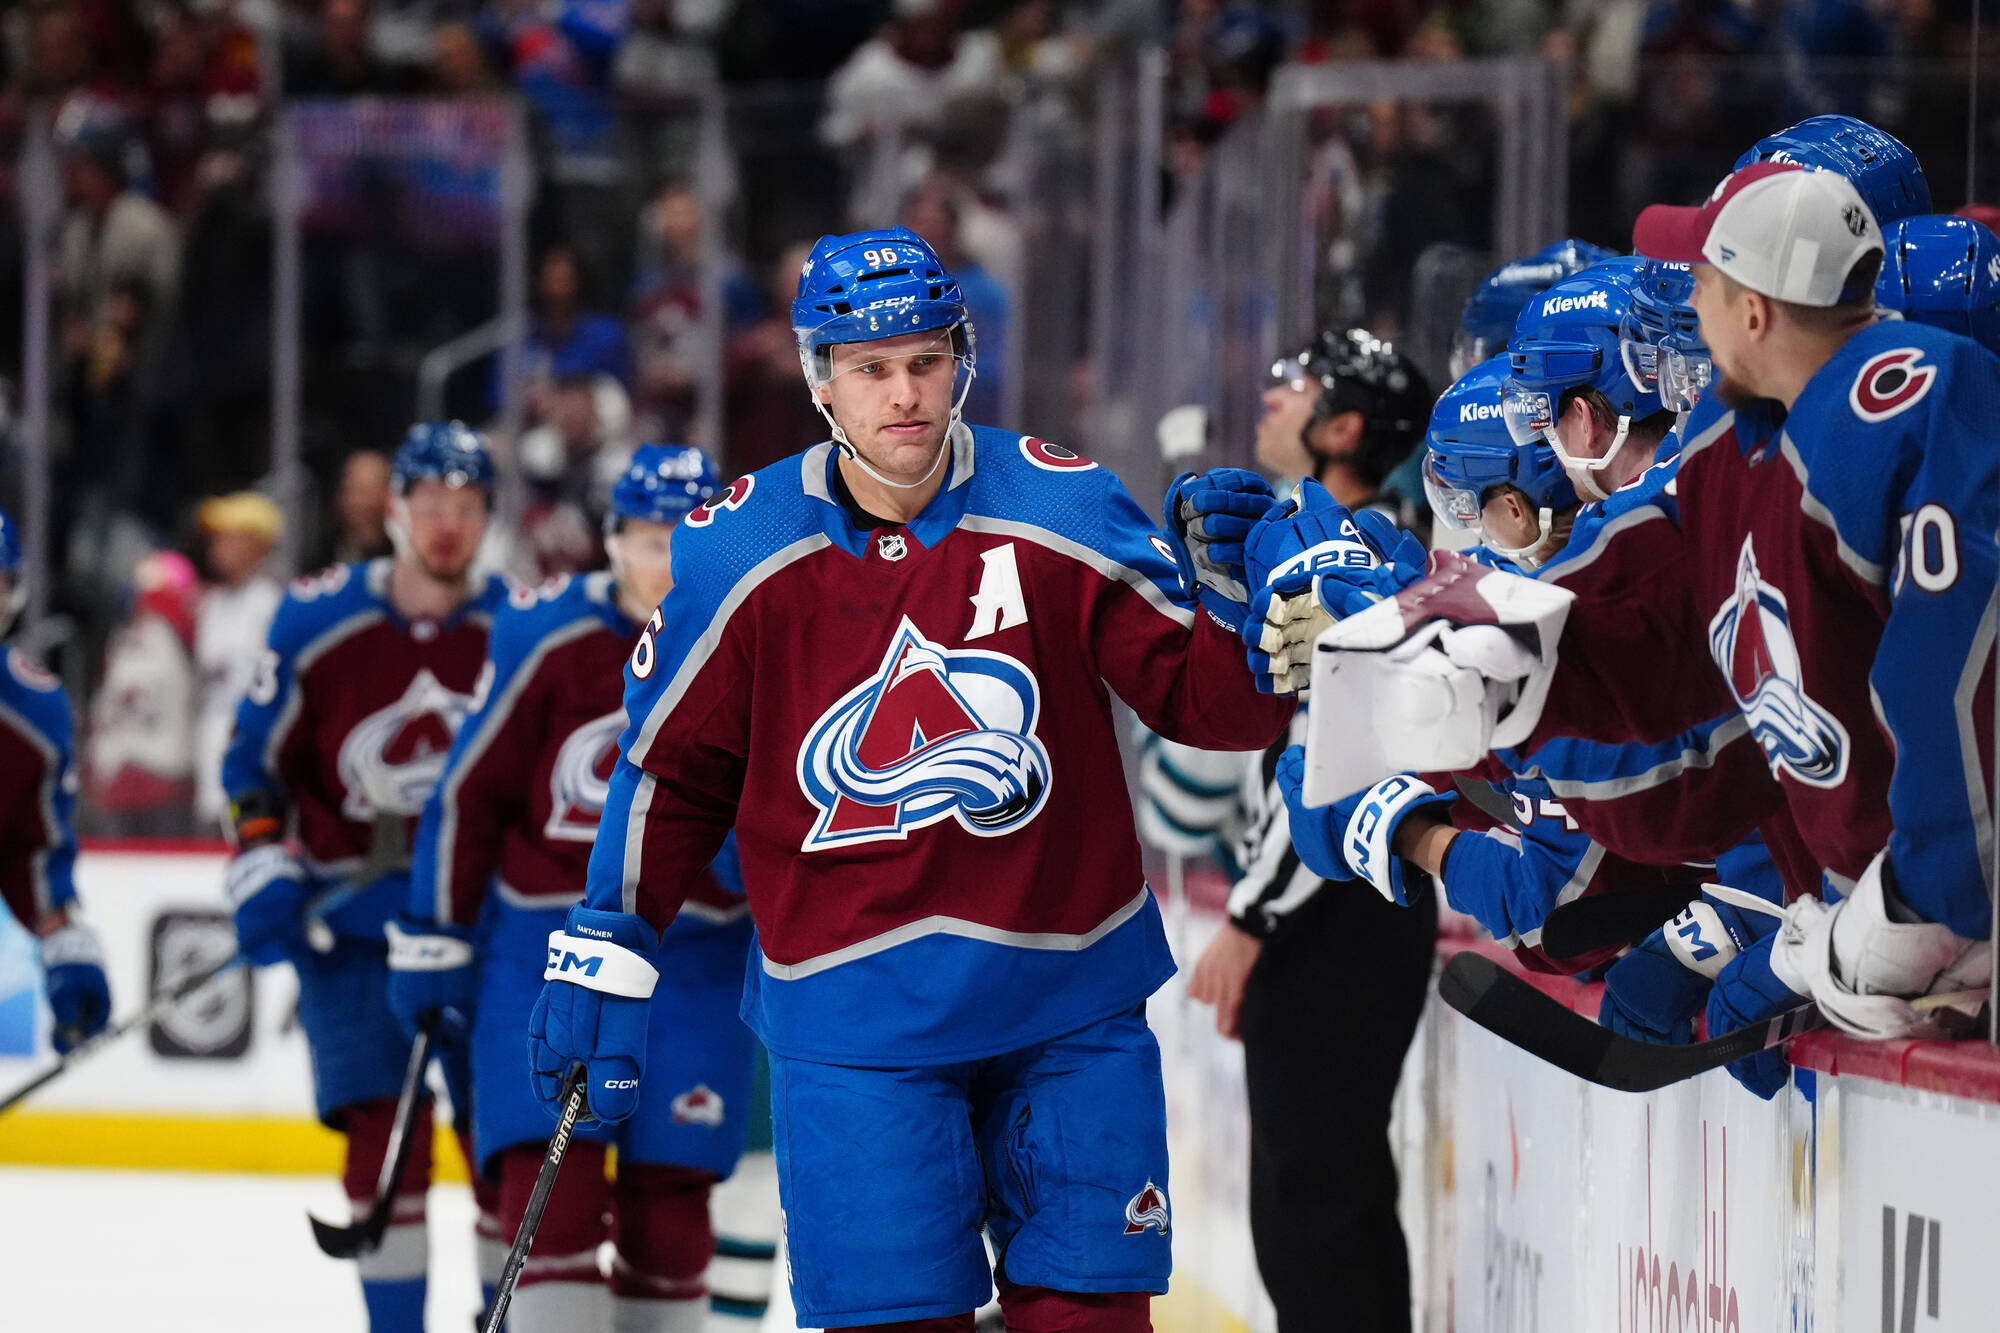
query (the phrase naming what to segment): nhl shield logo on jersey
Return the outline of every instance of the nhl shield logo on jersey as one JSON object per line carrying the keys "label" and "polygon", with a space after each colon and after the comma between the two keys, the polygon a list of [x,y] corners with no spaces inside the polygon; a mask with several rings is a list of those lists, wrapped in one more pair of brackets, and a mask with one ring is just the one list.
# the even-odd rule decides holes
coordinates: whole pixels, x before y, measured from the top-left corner
{"label": "nhl shield logo on jersey", "polygon": [[699,1125],[717,1129],[724,1123],[725,1107],[723,1098],[703,1083],[676,1096],[671,1103],[673,1123]]}
{"label": "nhl shield logo on jersey", "polygon": [[992,651],[947,648],[928,639],[905,616],[875,674],[842,697],[815,722],[801,748],[797,771],[802,790],[821,813],[801,849],[806,851],[876,840],[901,840],[913,830],[950,818],[980,837],[1005,835],[1033,819],[1046,802],[1052,774],[1048,752],[1035,734],[1040,690],[1034,675],[1017,659]]}
{"label": "nhl shield logo on jersey", "polygon": [[552,840],[593,842],[619,755],[618,741],[627,720],[622,708],[581,725],[562,742],[550,772],[551,808],[543,833]]}
{"label": "nhl shield logo on jersey", "polygon": [[1814,787],[1837,787],[1845,777],[1850,738],[1842,724],[1805,693],[1801,660],[1791,630],[1787,599],[1780,590],[1762,578],[1751,538],[1746,537],[1740,554],[1735,595],[1714,615],[1709,628],[1710,649],[1774,771]]}
{"label": "nhl shield logo on jersey", "polygon": [[1124,1235],[1137,1235],[1154,1228],[1163,1236],[1170,1232],[1170,1216],[1168,1200],[1165,1192],[1148,1179],[1144,1189],[1129,1201],[1125,1210],[1126,1225]]}
{"label": "nhl shield logo on jersey", "polygon": [[439,780],[454,737],[471,704],[471,696],[448,689],[427,669],[419,671],[399,699],[361,720],[342,742],[338,757],[338,773],[344,789],[343,814],[352,820],[370,820],[377,814],[418,815]]}

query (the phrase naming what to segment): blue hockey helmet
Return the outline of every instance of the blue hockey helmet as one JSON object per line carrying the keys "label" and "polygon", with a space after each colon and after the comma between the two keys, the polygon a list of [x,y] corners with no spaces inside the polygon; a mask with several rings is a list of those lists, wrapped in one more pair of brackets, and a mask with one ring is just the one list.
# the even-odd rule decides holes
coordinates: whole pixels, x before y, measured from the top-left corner
{"label": "blue hockey helmet", "polygon": [[1876,288],[1876,303],[1881,309],[1975,339],[1992,352],[2000,353],[2000,238],[1977,220],[1950,215],[1927,215],[1905,219],[1884,228],[1885,257]]}
{"label": "blue hockey helmet", "polygon": [[879,340],[916,332],[943,330],[952,332],[955,352],[970,370],[975,354],[971,323],[961,288],[926,241],[905,227],[895,227],[840,236],[823,236],[814,247],[802,271],[791,311],[793,329],[808,383],[815,389],[831,378],[830,350],[835,345]]}
{"label": "blue hockey helmet", "polygon": [[[1635,256],[1608,260],[1550,287],[1524,309],[1509,346],[1510,374],[1502,389],[1503,420],[1517,445],[1545,439],[1565,466],[1591,474],[1606,468],[1623,446],[1632,424],[1663,411],[1657,390],[1638,386],[1625,369],[1618,333],[1628,314],[1643,259]],[[1579,457],[1566,452],[1555,426],[1571,394],[1585,390],[1597,390],[1618,420],[1615,439],[1603,457]]]}
{"label": "blue hockey helmet", "polygon": [[1578,501],[1575,489],[1550,445],[1540,438],[1526,444],[1516,443],[1507,428],[1501,404],[1502,389],[1512,370],[1510,358],[1501,354],[1474,368],[1445,391],[1432,411],[1423,471],[1426,495],[1439,522],[1447,528],[1480,532],[1492,549],[1517,563],[1525,563],[1550,530],[1550,518],[1543,518],[1540,537],[1530,547],[1517,550],[1496,544],[1485,532],[1483,510],[1495,487],[1512,486],[1524,493],[1531,504],[1546,515],[1571,508]]}
{"label": "blue hockey helmet", "polygon": [[1630,310],[1620,325],[1620,348],[1625,369],[1637,388],[1656,391],[1663,407],[1677,412],[1690,410],[1712,378],[1712,362],[1691,303],[1694,282],[1690,264],[1648,258],[1641,266],[1632,292]]}
{"label": "blue hockey helmet", "polygon": [[625,520],[639,520],[665,525],[677,523],[714,495],[721,483],[711,460],[701,449],[689,446],[646,443],[638,446],[626,467],[613,486],[605,523],[608,532]]}
{"label": "blue hockey helmet", "polygon": [[1810,117],[1784,130],[1759,140],[1736,161],[1733,171],[1761,161],[1791,162],[1836,172],[1852,182],[1884,232],[1894,221],[1931,212],[1930,192],[1916,155],[1897,139],[1869,123],[1850,116],[1829,114]]}
{"label": "blue hockey helmet", "polygon": [[26,586],[22,575],[25,561],[24,549],[17,524],[4,510],[0,510],[0,579],[6,579],[7,587],[0,591],[0,635],[4,635],[10,627],[14,617],[26,602]]}
{"label": "blue hockey helmet", "polygon": [[490,498],[495,484],[495,472],[486,438],[457,420],[438,422],[420,422],[410,427],[395,455],[391,471],[392,492],[403,496],[415,480],[438,479],[450,487],[475,486]]}
{"label": "blue hockey helmet", "polygon": [[1575,238],[1560,240],[1529,255],[1504,264],[1487,276],[1468,298],[1461,317],[1461,326],[1454,338],[1449,368],[1454,380],[1503,350],[1524,307],[1533,296],[1559,281],[1613,256],[1615,252]]}

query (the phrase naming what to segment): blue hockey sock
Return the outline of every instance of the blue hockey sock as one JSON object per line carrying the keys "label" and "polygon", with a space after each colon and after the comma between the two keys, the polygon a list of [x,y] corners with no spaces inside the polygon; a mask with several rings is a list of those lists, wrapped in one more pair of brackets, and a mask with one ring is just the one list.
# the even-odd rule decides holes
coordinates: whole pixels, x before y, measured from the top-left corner
{"label": "blue hockey sock", "polygon": [[427,1280],[420,1277],[413,1279],[363,1281],[363,1294],[369,1318],[369,1333],[424,1333],[424,1316],[427,1288]]}

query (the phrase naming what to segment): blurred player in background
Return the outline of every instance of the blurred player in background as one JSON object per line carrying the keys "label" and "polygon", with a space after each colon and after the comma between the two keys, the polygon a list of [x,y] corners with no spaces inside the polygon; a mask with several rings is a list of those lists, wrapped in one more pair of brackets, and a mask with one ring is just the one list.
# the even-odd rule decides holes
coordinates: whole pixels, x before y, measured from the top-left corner
{"label": "blurred player in background", "polygon": [[804,373],[833,439],[735,482],[675,529],[673,587],[627,664],[626,729],[591,864],[585,905],[572,910],[530,1025],[535,1080],[546,1103],[580,1064],[592,1113],[615,1122],[639,1105],[659,937],[734,827],[758,935],[742,1009],[771,1052],[772,1098],[795,1303],[802,1325],[966,1331],[994,1285],[982,1231],[992,1238],[1007,1323],[1017,1329],[1144,1330],[1169,1273],[1171,1216],[1159,1052],[1143,1004],[1173,970],[1157,905],[1143,880],[1108,695],[1114,691],[1161,733],[1205,746],[1261,748],[1282,731],[1291,707],[1254,691],[1229,617],[1242,596],[1238,540],[1272,496],[1252,473],[1181,482],[1169,491],[1170,534],[1155,531],[1113,475],[1063,446],[959,420],[976,353],[959,288],[920,237],[894,230],[822,238],[801,275],[792,314]]}
{"label": "blurred player in background", "polygon": [[[488,678],[425,812],[404,914],[389,926],[392,1006],[409,1033],[423,1023],[472,1053],[474,1158],[482,1174],[499,1179],[502,1234],[518,1230],[543,1156],[550,1124],[521,1071],[521,1045],[542,975],[542,947],[583,893],[585,873],[624,723],[622,662],[674,582],[671,561],[676,526],[718,489],[712,464],[695,448],[642,444],[612,490],[603,541],[611,568],[518,594],[494,621]],[[647,1081],[636,1113],[616,1127],[589,1125],[572,1146],[509,1310],[514,1333],[683,1333],[702,1328],[709,1307],[703,1276],[714,1248],[708,1193],[737,1163],[747,1128],[755,1040],[736,1014],[752,931],[731,844],[713,874],[700,876],[656,956],[662,977],[653,994]],[[598,1246],[609,1238],[617,1251],[608,1284],[598,1266]],[[606,1176],[606,1147],[619,1148],[615,1186]]]}
{"label": "blurred player in background", "polygon": [[[1426,891],[1414,894],[1415,910],[1400,911],[1374,894],[1335,890],[1293,850],[1285,805],[1273,781],[1278,755],[1304,733],[1303,712],[1283,736],[1257,756],[1205,751],[1163,740],[1152,745],[1141,774],[1148,826],[1209,838],[1230,825],[1244,830],[1230,854],[1236,873],[1226,921],[1196,962],[1189,985],[1190,998],[1216,1006],[1218,1032],[1243,1041],[1250,1120],[1250,1207],[1258,1265],[1284,1331],[1321,1327],[1336,1308],[1346,1329],[1407,1330],[1410,1298],[1407,1248],[1396,1213],[1397,1179],[1387,1135],[1391,1099],[1423,1005],[1437,925],[1434,901]],[[1255,442],[1259,463],[1279,477],[1312,479],[1365,510],[1383,481],[1420,439],[1432,396],[1422,376],[1401,352],[1360,329],[1321,331],[1299,352],[1276,363]],[[1370,996],[1369,1021],[1353,1023],[1350,998],[1358,989]]]}
{"label": "blurred player in background", "polygon": [[[500,577],[475,574],[474,557],[488,521],[494,473],[485,440],[460,422],[413,425],[393,461],[391,526],[395,556],[330,569],[294,583],[279,607],[223,764],[237,850],[225,878],[241,951],[257,965],[288,961],[298,970],[300,1018],[312,1052],[317,1114],[347,1138],[345,1185],[358,1215],[371,1205],[410,1045],[389,1008],[385,925],[407,901],[411,835],[475,692],[486,657],[488,627],[509,593]],[[359,1258],[363,1288],[373,1333],[417,1333],[422,1329],[427,1259],[425,1200],[429,1177],[430,1116],[426,1106],[396,1212],[378,1248]],[[305,905],[315,892],[338,888],[346,893],[311,925],[322,937],[309,947]],[[462,1129],[465,1119],[463,1061],[445,1060]],[[494,1280],[505,1248],[481,1243],[482,1280]],[[498,1241],[487,1195],[482,1201],[481,1242]]]}
{"label": "blurred player in background", "polygon": [[[72,823],[76,786],[73,721],[67,696],[60,682],[15,647],[0,649],[0,896],[17,921],[38,940],[55,1049],[62,1054],[104,1029],[109,1017],[110,997],[101,945],[94,930],[71,916],[78,906],[74,877],[76,846]],[[22,544],[13,518],[0,510],[0,641],[2,645],[27,598]]]}

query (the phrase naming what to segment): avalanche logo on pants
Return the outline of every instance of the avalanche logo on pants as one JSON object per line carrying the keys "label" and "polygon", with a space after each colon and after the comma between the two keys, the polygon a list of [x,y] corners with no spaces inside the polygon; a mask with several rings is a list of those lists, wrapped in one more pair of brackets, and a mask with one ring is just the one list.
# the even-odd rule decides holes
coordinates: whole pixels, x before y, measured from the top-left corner
{"label": "avalanche logo on pants", "polygon": [[1774,774],[1786,774],[1803,783],[1820,788],[1836,788],[1844,779],[1850,739],[1842,724],[1805,693],[1802,666],[1790,626],[1787,599],[1779,589],[1762,579],[1751,539],[1746,537],[1740,555],[1735,596],[1718,610],[1709,627],[1711,652],[1766,754]]}
{"label": "avalanche logo on pants", "polygon": [[811,728],[801,749],[797,773],[803,791],[821,813],[801,850],[906,838],[911,830],[952,818],[976,836],[1003,836],[1033,819],[1045,803],[1051,781],[1051,760],[1035,733],[1040,691],[1034,675],[1018,660],[997,652],[948,648],[926,639],[907,617],[902,620],[878,671],[832,706]]}

